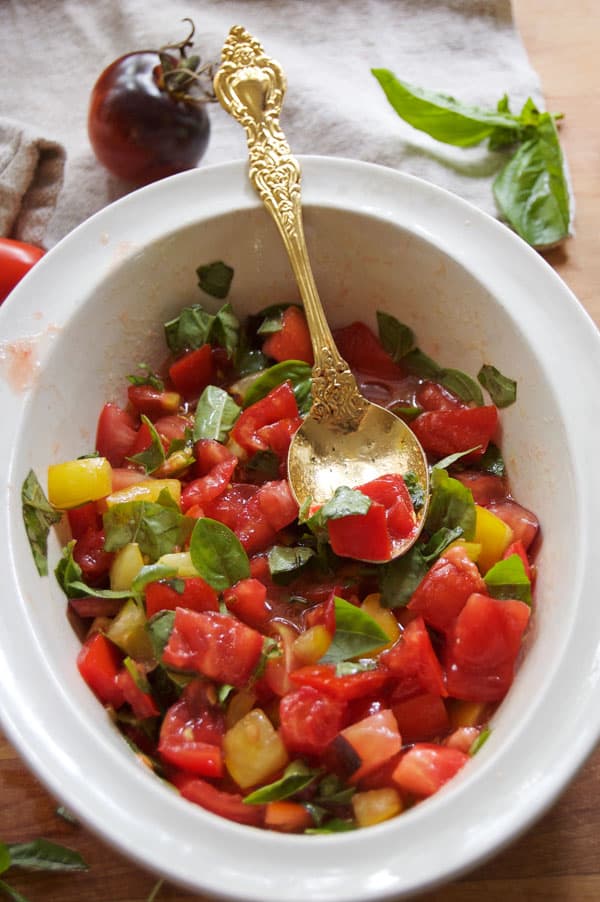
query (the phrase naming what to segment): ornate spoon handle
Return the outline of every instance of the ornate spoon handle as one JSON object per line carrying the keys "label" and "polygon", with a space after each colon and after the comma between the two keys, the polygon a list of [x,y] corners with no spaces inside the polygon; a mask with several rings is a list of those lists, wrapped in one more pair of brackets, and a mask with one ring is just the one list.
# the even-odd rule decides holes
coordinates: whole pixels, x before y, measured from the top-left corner
{"label": "ornate spoon handle", "polygon": [[264,204],[271,214],[281,234],[303,301],[313,347],[314,359],[311,415],[318,420],[326,419],[337,428],[355,430],[368,404],[360,394],[350,369],[337,350],[318,294],[307,251],[302,220],[300,166],[292,153],[279,123],[279,117],[286,88],[285,74],[279,65],[265,54],[261,44],[240,26],[233,26],[223,47],[222,60],[214,81],[215,92],[223,108],[245,128],[249,153],[249,178]]}

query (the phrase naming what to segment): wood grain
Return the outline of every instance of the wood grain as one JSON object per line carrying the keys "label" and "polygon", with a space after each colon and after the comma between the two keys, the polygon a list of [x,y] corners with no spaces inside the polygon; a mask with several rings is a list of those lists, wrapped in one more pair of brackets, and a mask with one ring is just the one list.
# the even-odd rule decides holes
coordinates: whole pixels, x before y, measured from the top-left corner
{"label": "wood grain", "polygon": [[[560,249],[547,253],[547,259],[579,298],[595,321],[600,324],[600,252],[598,247],[600,216],[600,95],[598,85],[600,46],[600,8],[595,0],[514,0],[515,12],[525,46],[541,78],[548,108],[566,114],[560,133],[568,157],[577,205],[576,236]],[[537,824],[511,846],[461,879],[421,896],[422,902],[489,902],[596,902],[600,897],[600,859],[597,852],[600,833],[600,749],[596,750],[555,806]],[[145,902],[158,879],[127,860],[82,827],[71,825],[56,814],[56,803],[27,770],[8,741],[0,733],[0,835],[4,841],[24,841],[41,835],[79,850],[91,867],[88,872],[68,876],[10,873],[10,885],[35,902]],[[162,902],[202,902],[202,898],[163,883],[158,898]]]}

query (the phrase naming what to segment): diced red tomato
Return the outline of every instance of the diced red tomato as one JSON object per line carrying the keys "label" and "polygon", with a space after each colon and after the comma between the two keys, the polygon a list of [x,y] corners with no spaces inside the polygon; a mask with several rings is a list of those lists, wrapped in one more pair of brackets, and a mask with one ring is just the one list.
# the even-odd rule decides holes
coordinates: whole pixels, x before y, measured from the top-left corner
{"label": "diced red tomato", "polygon": [[469,727],[463,726],[456,729],[444,739],[444,745],[450,748],[457,749],[468,755],[473,744],[481,732],[481,728],[475,726]]}
{"label": "diced red tomato", "polygon": [[199,477],[207,475],[218,465],[232,459],[238,460],[227,447],[216,440],[212,439],[200,439],[194,443],[195,471],[194,476]]}
{"label": "diced red tomato", "polygon": [[313,819],[308,809],[300,803],[289,800],[281,800],[267,803],[265,813],[264,825],[266,829],[274,830],[287,833],[295,833],[302,832],[313,825]]}
{"label": "diced red tomato", "polygon": [[338,556],[377,562],[382,562],[390,560],[392,553],[392,545],[387,523],[387,517],[385,507],[374,500],[366,514],[362,515],[357,514],[329,520],[327,525],[331,547]]}
{"label": "diced red tomato", "polygon": [[257,667],[263,649],[263,636],[233,617],[215,612],[197,612],[180,607],[176,609],[173,629],[163,653],[163,663],[184,670],[194,670],[214,680],[239,687],[245,684]]}
{"label": "diced red tomato", "polygon": [[[146,422],[142,422],[136,433],[134,441],[127,456],[128,459],[146,450],[151,446],[153,439],[152,432]],[[166,448],[167,442],[165,441],[162,446]]]}
{"label": "diced red tomato", "polygon": [[202,392],[210,383],[214,381],[215,371],[211,345],[205,344],[199,348],[191,351],[176,360],[169,368],[169,376],[176,391],[187,399],[199,397]]}
{"label": "diced red tomato", "polygon": [[408,624],[395,644],[380,655],[380,665],[395,677],[397,682],[395,692],[398,700],[423,692],[444,697],[448,694],[445,686],[442,668],[433,648],[430,637],[422,617],[417,617]]}
{"label": "diced red tomato", "polygon": [[345,701],[372,695],[379,691],[388,680],[390,675],[383,670],[377,669],[350,674],[343,676],[336,676],[335,667],[327,664],[319,664],[302,667],[293,671],[290,675],[291,682],[298,686],[310,686],[332,697]]}
{"label": "diced red tomato", "polygon": [[290,445],[293,437],[301,425],[303,421],[301,417],[284,418],[276,422],[262,427],[257,430],[257,435],[260,441],[264,442],[265,446],[276,454],[282,461],[286,460]]}
{"label": "diced red tomato", "polygon": [[248,554],[254,554],[267,548],[274,543],[278,532],[298,517],[298,505],[292,495],[287,480],[274,480],[258,486],[243,484],[235,484],[216,499],[205,506],[206,515],[223,523],[235,532]]}
{"label": "diced red tomato", "polygon": [[285,382],[270,391],[267,396],[253,404],[242,412],[231,431],[231,438],[250,454],[260,450],[266,450],[268,446],[258,433],[261,428],[287,418],[296,419],[299,415],[295,396],[290,382]]}
{"label": "diced red tomato", "polygon": [[120,672],[123,656],[117,646],[113,643],[102,633],[94,633],[85,642],[80,649],[77,659],[77,666],[82,677],[103,705],[111,705],[116,708],[120,707],[124,701],[122,690],[117,684],[116,679]]}
{"label": "diced red tomato", "polygon": [[471,491],[476,504],[486,507],[492,502],[505,500],[507,496],[507,488],[505,480],[501,477],[491,474],[475,470],[465,470],[465,471],[453,473],[453,478],[457,479]]}
{"label": "diced red tomato", "polygon": [[121,690],[124,699],[131,707],[136,718],[143,719],[157,716],[161,713],[151,694],[139,687],[131,673],[124,666],[120,671],[116,678],[117,687]]}
{"label": "diced red tomato", "polygon": [[191,428],[192,424],[188,417],[178,414],[172,414],[157,418],[154,422],[154,426],[158,433],[165,440],[167,448],[173,441],[184,439],[186,430]]}
{"label": "diced red tomato", "polygon": [[519,600],[499,600],[477,593],[470,597],[458,617],[446,648],[445,659],[448,693],[453,697],[471,701],[498,701],[502,699],[512,684],[516,660],[520,650],[523,635],[529,621],[530,607]]}
{"label": "diced red tomato", "polygon": [[73,548],[73,558],[81,568],[83,581],[93,587],[97,587],[107,578],[110,567],[114,558],[114,553],[104,551],[105,536],[103,529],[90,528],[77,540]]}
{"label": "diced red tomato", "polygon": [[464,549],[456,545],[440,557],[421,581],[411,598],[408,605],[409,610],[421,615],[428,625],[443,632],[447,631],[452,625],[468,599],[475,592],[487,593],[486,585],[476,565],[472,562]]}
{"label": "diced red tomato", "polygon": [[223,493],[229,484],[237,465],[237,458],[232,456],[215,465],[207,474],[187,483],[181,494],[181,507],[184,512],[195,505],[205,507],[207,503],[213,500]]}
{"label": "diced red tomato", "polygon": [[131,454],[131,450],[136,439],[136,422],[130,414],[114,403],[109,402],[104,405],[98,420],[95,447],[99,455],[106,458],[113,467],[121,467],[127,457]]}
{"label": "diced red tomato", "polygon": [[168,415],[176,414],[181,403],[181,396],[176,392],[157,389],[150,385],[130,385],[128,389],[128,397],[131,404],[140,414],[144,414],[151,420]]}
{"label": "diced red tomato", "polygon": [[278,638],[278,644],[281,654],[267,658],[263,676],[257,683],[257,689],[263,694],[270,694],[282,698],[294,688],[290,678],[292,670],[297,666],[294,653],[294,643],[298,635],[297,631],[287,623],[276,621],[272,624]]}
{"label": "diced red tomato", "polygon": [[533,571],[526,551],[525,550],[522,540],[518,540],[510,544],[504,553],[503,558],[506,559],[512,556],[513,554],[517,554],[521,559],[526,574],[530,581],[533,581]]}
{"label": "diced red tomato", "polygon": [[419,415],[410,425],[425,451],[439,458],[455,453],[477,448],[469,457],[478,458],[484,453],[497,428],[498,420],[497,408],[493,405],[477,407],[428,411]]}
{"label": "diced red tomato", "polygon": [[445,388],[439,384],[431,381],[426,381],[418,387],[416,394],[416,399],[417,405],[427,411],[463,408],[467,406],[462,401]]}
{"label": "diced red tomato", "polygon": [[539,522],[536,516],[530,511],[511,499],[503,501],[495,501],[489,504],[488,509],[512,528],[514,541],[521,541],[525,552],[530,548],[539,530]]}
{"label": "diced red tomato", "polygon": [[329,589],[329,595],[326,600],[318,603],[306,609],[303,613],[303,623],[307,629],[313,626],[318,625],[325,626],[332,637],[335,633],[336,625],[335,598],[339,593]]}
{"label": "diced red tomato", "polygon": [[67,516],[73,539],[79,539],[90,529],[96,531],[100,529],[102,525],[101,517],[95,502],[90,502],[76,508],[72,508],[67,511]]}
{"label": "diced red tomato", "polygon": [[[391,710],[387,709],[376,713],[343,729],[335,743],[335,750],[337,754],[343,756],[346,762],[350,764],[350,778],[352,783],[356,783],[368,773],[379,767],[398,753],[401,748],[402,741],[396,720]],[[349,745],[352,754],[346,754],[343,750],[343,745]],[[356,767],[352,766],[353,755]]]}
{"label": "diced red tomato", "polygon": [[129,468],[113,468],[111,481],[113,493],[122,489],[138,483],[147,478],[141,470]]}
{"label": "diced red tomato", "polygon": [[391,700],[391,709],[396,719],[404,743],[421,742],[444,736],[449,730],[449,720],[445,704],[440,696],[424,693],[395,703],[393,693]]}
{"label": "diced red tomato", "polygon": [[218,592],[200,577],[186,577],[176,579],[175,586],[171,580],[159,580],[148,583],[145,589],[145,596],[146,612],[148,619],[161,610],[174,610],[178,607],[183,607],[198,612],[219,610]]}
{"label": "diced red tomato", "polygon": [[440,746],[432,744],[420,743],[415,745],[402,756],[393,774],[393,781],[404,791],[421,798],[428,797],[434,794],[464,766],[469,759],[468,755],[457,749]]}
{"label": "diced red tomato", "polygon": [[158,750],[162,758],[171,765],[199,776],[219,777],[223,774],[222,740],[225,730],[225,719],[223,713],[217,704],[209,702],[207,686],[201,681],[197,680],[189,684],[184,691],[182,697],[169,708],[161,725]]}
{"label": "diced red tomato", "polygon": [[273,614],[272,608],[267,599],[267,587],[257,579],[250,577],[241,580],[223,593],[223,599],[228,609],[233,613],[243,622],[252,627],[259,629],[265,625]]}
{"label": "diced red tomato", "polygon": [[312,366],[314,360],[310,335],[304,312],[298,307],[290,306],[283,312],[281,329],[274,333],[270,334],[264,342],[262,349],[264,354],[279,362],[287,360],[301,360]]}
{"label": "diced red tomato", "polygon": [[343,725],[345,706],[343,701],[324,694],[309,686],[303,686],[290,692],[281,699],[279,710],[281,734],[287,749],[293,754],[313,756],[320,756],[340,731]]}
{"label": "diced red tomato", "polygon": [[334,338],[340,353],[352,369],[362,373],[377,376],[381,379],[387,379],[400,380],[404,374],[403,370],[393,361],[371,329],[362,322],[354,322],[348,326],[334,330]]}
{"label": "diced red tomato", "polygon": [[171,780],[183,797],[213,813],[235,822],[258,827],[264,824],[265,806],[245,804],[240,793],[231,793],[220,790],[208,782],[198,777],[194,777],[184,773],[177,773],[171,776]]}

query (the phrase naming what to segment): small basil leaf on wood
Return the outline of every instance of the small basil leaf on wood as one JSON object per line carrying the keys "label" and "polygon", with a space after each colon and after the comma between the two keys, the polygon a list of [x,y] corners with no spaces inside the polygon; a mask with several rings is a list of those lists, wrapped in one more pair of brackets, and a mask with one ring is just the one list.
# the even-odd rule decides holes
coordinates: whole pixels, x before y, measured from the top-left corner
{"label": "small basil leaf on wood", "polygon": [[219,299],[224,299],[228,295],[233,277],[234,273],[234,269],[222,261],[216,261],[211,263],[199,266],[196,271],[198,278],[198,285],[204,292]]}
{"label": "small basil leaf on wood", "polygon": [[206,439],[215,439],[220,442],[224,442],[240,414],[241,409],[226,391],[214,385],[209,385],[203,391],[198,402],[195,414],[195,420],[193,432],[193,440]]}
{"label": "small basil leaf on wood", "polygon": [[0,842],[0,874],[4,873],[10,867],[11,863],[11,859],[9,849],[5,843]]}
{"label": "small basil leaf on wood", "polygon": [[11,861],[11,865],[29,871],[80,871],[87,870],[88,866],[79,853],[66,847],[42,838],[27,843],[13,844],[8,844]]}
{"label": "small basil leaf on wood", "polygon": [[461,527],[450,528],[442,527],[426,542],[420,542],[416,544],[404,555],[382,566],[379,571],[379,581],[382,605],[389,608],[401,607],[407,605],[412,595],[421,581],[433,564],[447,547],[458,538],[462,537],[462,531]]}
{"label": "small basil leaf on wood", "polygon": [[63,515],[50,504],[40,484],[34,471],[30,470],[22,485],[21,494],[23,521],[36,567],[40,576],[48,575],[47,548],[48,535],[52,525],[58,523]]}
{"label": "small basil leaf on wood", "polygon": [[493,565],[484,576],[484,580],[491,596],[498,599],[516,599],[530,605],[532,600],[530,579],[528,577],[521,557],[515,553]]}
{"label": "small basil leaf on wood", "polygon": [[290,763],[286,768],[281,778],[250,793],[243,800],[245,804],[260,804],[287,799],[310,785],[321,772],[308,767],[303,761],[299,760]]}
{"label": "small basil leaf on wood", "polygon": [[471,541],[475,534],[475,528],[476,512],[472,492],[459,481],[449,476],[444,469],[433,468],[431,475],[431,494],[425,527],[431,535],[443,527],[450,529],[460,528],[465,541]]}
{"label": "small basil leaf on wood", "polygon": [[127,459],[143,467],[147,475],[151,474],[163,464],[166,458],[164,447],[160,437],[155,427],[148,417],[142,414],[141,417],[142,423],[146,425],[151,435],[151,444],[144,450]]}
{"label": "small basil leaf on wood", "polygon": [[414,127],[427,133],[436,140],[456,146],[467,147],[475,145],[491,135],[495,129],[501,128],[513,131],[517,137],[520,127],[518,119],[507,112],[490,111],[466,105],[449,96],[412,85],[395,77],[393,73],[385,69],[371,69],[372,73],[378,81],[384,91],[389,102],[400,117]]}
{"label": "small basil leaf on wood", "polygon": [[250,568],[248,556],[235,533],[222,523],[208,518],[200,518],[196,522],[191,535],[190,544],[190,554],[192,562],[201,577],[218,591],[223,591],[242,579],[250,576]]}
{"label": "small basil leaf on wood", "polygon": [[334,602],[335,606],[336,628],[331,644],[326,654],[320,659],[322,663],[336,663],[365,654],[389,642],[389,637],[374,619],[360,608],[336,596]]}
{"label": "small basil leaf on wood", "polygon": [[481,367],[477,377],[480,383],[486,390],[489,394],[493,402],[497,407],[502,408],[509,406],[516,401],[517,391],[517,381],[505,376],[494,366],[486,364]]}
{"label": "small basil leaf on wood", "polygon": [[312,369],[309,365],[301,361],[288,360],[277,364],[264,371],[253,383],[248,390],[244,399],[244,407],[248,407],[265,397],[272,389],[287,381],[291,383],[299,410],[302,414],[308,412],[311,403]]}
{"label": "small basil leaf on wood", "polygon": [[382,311],[377,311],[378,334],[382,345],[395,362],[399,362],[410,351],[414,348],[415,339],[413,331],[406,325],[402,323],[395,317]]}

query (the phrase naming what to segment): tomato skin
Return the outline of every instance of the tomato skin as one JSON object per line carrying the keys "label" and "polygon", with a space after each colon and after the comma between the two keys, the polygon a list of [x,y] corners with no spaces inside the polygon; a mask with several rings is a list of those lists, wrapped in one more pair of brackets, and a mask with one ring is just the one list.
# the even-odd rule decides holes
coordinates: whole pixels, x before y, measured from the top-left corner
{"label": "tomato skin", "polygon": [[293,754],[316,756],[321,755],[338,734],[343,726],[345,702],[326,695],[309,686],[301,686],[284,696],[281,700],[279,709],[281,734],[287,749]]}
{"label": "tomato skin", "polygon": [[279,531],[293,522],[298,515],[298,505],[291,493],[287,480],[273,480],[258,486],[243,484],[234,484],[219,496],[205,506],[205,515],[223,523],[235,532],[248,554],[255,554],[266,549],[273,544]]}
{"label": "tomato skin", "polygon": [[231,431],[231,438],[250,454],[267,449],[267,443],[259,436],[259,430],[263,427],[277,422],[282,419],[296,419],[299,415],[296,399],[292,388],[289,382],[285,382],[270,391],[266,396],[248,407],[242,412]]}
{"label": "tomato skin", "polygon": [[417,405],[428,411],[453,409],[467,407],[462,402],[449,391],[437,383],[429,381],[426,381],[417,389],[416,396]]}
{"label": "tomato skin", "polygon": [[182,510],[185,512],[194,505],[205,507],[207,503],[213,500],[223,493],[229,484],[238,463],[237,458],[231,457],[215,465],[209,473],[194,480],[186,485],[182,492],[181,499]]}
{"label": "tomato skin", "polygon": [[521,541],[525,552],[529,549],[538,533],[539,529],[539,522],[536,515],[510,498],[503,501],[494,501],[488,505],[488,509],[506,523],[512,529],[514,541]]}
{"label": "tomato skin", "polygon": [[299,307],[291,306],[282,313],[282,325],[280,330],[269,335],[263,344],[263,353],[278,362],[289,360],[300,360],[312,366],[314,361],[310,335],[304,312]]}
{"label": "tomato skin", "polygon": [[145,590],[145,598],[146,612],[148,619],[161,610],[174,610],[178,607],[182,607],[196,611],[219,611],[218,593],[200,577],[185,577],[180,580],[184,585],[182,593],[178,591],[170,585],[168,580],[159,580],[148,583]]}
{"label": "tomato skin", "polygon": [[117,677],[121,670],[121,664],[123,656],[117,646],[101,633],[94,633],[85,642],[78,653],[77,666],[82,677],[100,701],[106,705],[111,705],[116,708],[120,707],[124,701],[123,692],[117,684]]}
{"label": "tomato skin", "polygon": [[160,88],[155,77],[155,71],[160,61],[155,51],[139,51],[124,55],[113,62],[102,72],[93,88],[88,115],[88,133],[92,147],[99,161],[114,175],[137,184],[145,184],[194,167],[204,154],[209,139],[210,121],[204,105],[187,103],[176,99]]}
{"label": "tomato skin", "polygon": [[12,239],[0,237],[0,304],[4,301],[11,291],[41,257],[45,254],[44,250],[29,244]]}
{"label": "tomato skin", "polygon": [[228,609],[242,621],[253,628],[260,629],[265,626],[272,614],[272,608],[267,599],[267,587],[257,579],[250,577],[241,580],[223,593],[223,599]]}
{"label": "tomato skin", "polygon": [[348,701],[375,694],[388,682],[389,674],[382,670],[371,670],[343,676],[336,676],[335,667],[327,664],[319,664],[302,667],[291,672],[290,677],[291,682],[298,686],[310,686],[334,698],[344,701]]}
{"label": "tomato skin", "polygon": [[393,773],[393,780],[401,789],[418,797],[424,798],[433,795],[465,765],[469,759],[468,755],[457,749],[419,742],[403,755]]}
{"label": "tomato skin", "polygon": [[[383,709],[343,729],[334,744],[335,750],[350,762],[354,760],[359,766],[351,769],[350,782],[355,783],[367,774],[379,767],[392,758],[400,751],[402,742],[397,723],[392,711],[388,709]],[[343,745],[348,744],[354,754],[344,755]]]}
{"label": "tomato skin", "polygon": [[112,402],[106,402],[98,418],[95,447],[100,456],[108,459],[112,467],[122,467],[126,458],[132,454],[137,435],[136,421],[128,412]]}
{"label": "tomato skin", "polygon": [[453,478],[457,479],[471,491],[476,504],[487,507],[493,502],[498,501],[504,501],[507,496],[507,486],[504,478],[494,475],[475,470],[467,470],[453,474]]}
{"label": "tomato skin", "polygon": [[166,391],[157,389],[150,385],[130,385],[128,389],[128,397],[131,404],[140,414],[144,414],[151,420],[168,415],[176,415],[181,401],[180,395],[176,392]]}
{"label": "tomato skin", "polygon": [[487,594],[486,585],[477,567],[470,559],[464,549],[457,546],[447,550],[443,556],[439,558],[418,585],[409,602],[408,609],[422,616],[428,625],[445,633],[452,625],[470,596],[476,592]]}
{"label": "tomato skin", "polygon": [[456,621],[445,651],[445,660],[448,692],[450,696],[468,701],[485,702],[499,701],[505,696],[513,681],[516,660],[520,650],[522,638],[530,617],[530,608],[525,603],[515,600],[498,600],[475,592],[468,600]]}
{"label": "tomato skin", "polygon": [[90,586],[97,587],[104,581],[107,576],[114,557],[114,553],[104,551],[105,534],[103,530],[90,528],[77,540],[73,548],[73,558],[81,567],[83,580]]}
{"label": "tomato skin", "polygon": [[202,681],[198,680],[188,684],[181,698],[168,709],[161,725],[158,748],[159,753],[163,759],[171,765],[199,776],[220,777],[223,773],[222,740],[225,730],[225,718],[218,705],[209,703],[208,690]]}
{"label": "tomato skin", "polygon": [[180,772],[171,775],[171,781],[179,791],[183,797],[213,813],[242,824],[259,827],[263,825],[265,813],[265,805],[251,805],[243,803],[243,797],[238,793],[231,793],[220,790],[204,780]]}
{"label": "tomato skin", "polygon": [[124,699],[131,707],[135,716],[140,719],[158,716],[160,712],[151,694],[142,690],[136,683],[130,672],[124,666],[116,677],[117,688],[121,690]]}
{"label": "tomato skin", "polygon": [[498,411],[494,405],[479,407],[435,410],[422,413],[410,424],[425,451],[439,458],[455,453],[466,451],[472,448],[480,447],[465,459],[481,457],[485,451],[496,430],[498,422]]}
{"label": "tomato skin", "polygon": [[398,680],[395,692],[397,698],[408,697],[423,692],[439,696],[446,697],[448,693],[445,686],[443,672],[432,645],[430,637],[422,617],[417,617],[408,624],[395,644],[380,655],[380,665]]}
{"label": "tomato skin", "polygon": [[263,646],[262,635],[234,618],[215,612],[197,612],[178,607],[175,612],[174,627],[163,653],[163,662],[168,665],[186,670],[194,670],[216,681],[240,687],[245,685],[258,665]]}
{"label": "tomato skin", "polygon": [[211,344],[204,344],[203,346],[189,352],[174,362],[169,368],[169,376],[177,392],[187,399],[199,397],[203,390],[214,380],[215,372]]}
{"label": "tomato skin", "polygon": [[344,327],[334,330],[334,338],[340,353],[352,369],[366,375],[376,376],[383,380],[401,380],[404,374],[402,369],[393,361],[371,329],[363,323],[356,321]]}
{"label": "tomato skin", "polygon": [[95,530],[99,530],[102,525],[101,517],[97,507],[96,502],[89,502],[78,507],[67,510],[67,516],[73,539],[79,539],[90,529]]}

